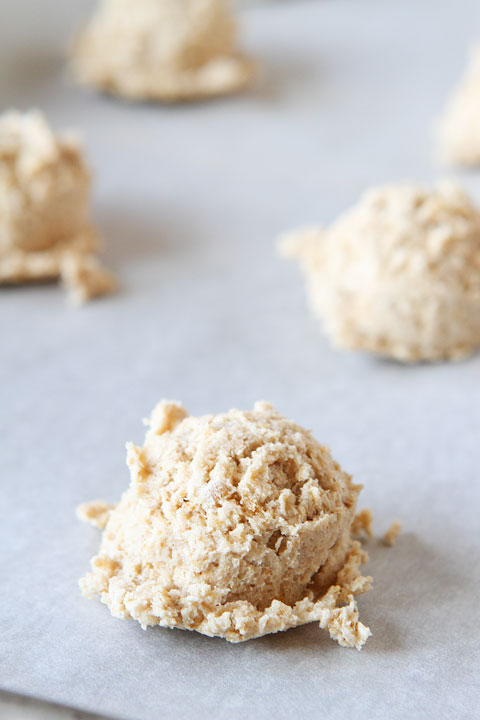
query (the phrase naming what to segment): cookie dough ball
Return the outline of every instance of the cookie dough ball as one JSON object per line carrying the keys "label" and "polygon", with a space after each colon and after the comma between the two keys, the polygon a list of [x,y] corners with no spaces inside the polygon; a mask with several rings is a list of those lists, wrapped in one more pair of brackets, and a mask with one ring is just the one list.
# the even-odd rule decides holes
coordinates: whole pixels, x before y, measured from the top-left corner
{"label": "cookie dough ball", "polygon": [[252,412],[232,410],[224,414],[190,418],[180,404],[164,401],[155,408],[143,448],[128,445],[128,463],[131,473],[131,486],[113,509],[101,501],[80,507],[80,517],[105,529],[99,553],[92,561],[92,572],[80,581],[85,596],[100,595],[115,617],[137,619],[144,628],[149,625],[183,628],[237,642],[317,620],[342,645],[360,648],[371,632],[359,622],[354,596],[369,589],[371,579],[360,576],[359,566],[367,557],[350,536],[359,488],[309,432],[281,416],[268,403],[256,403]]}
{"label": "cookie dough ball", "polygon": [[437,128],[438,152],[441,160],[446,164],[470,166],[480,166],[480,45],[472,50],[469,66],[461,82],[449,101]]}
{"label": "cookie dough ball", "polygon": [[150,99],[170,102],[232,93],[247,86],[253,77],[253,64],[237,52],[235,46],[235,22],[226,0],[122,0],[101,0],[98,10],[84,32],[79,36],[74,49],[74,70],[82,83],[131,99]]}
{"label": "cookie dough ball", "polygon": [[71,137],[55,137],[42,115],[37,112],[24,113],[8,112],[0,117],[0,283],[23,283],[28,281],[49,280],[61,278],[69,289],[74,300],[79,302],[114,290],[114,280],[101,266],[93,254],[99,244],[99,239],[91,224],[88,209],[90,178],[78,143]]}
{"label": "cookie dough ball", "polygon": [[470,354],[480,346],[480,214],[463,191],[454,184],[444,182],[431,191],[414,185],[392,185],[367,192],[358,204],[329,228],[299,231],[285,238],[280,245],[285,255],[299,257],[307,278],[311,307],[323,321],[326,332],[337,347],[364,350],[407,362],[452,359]]}

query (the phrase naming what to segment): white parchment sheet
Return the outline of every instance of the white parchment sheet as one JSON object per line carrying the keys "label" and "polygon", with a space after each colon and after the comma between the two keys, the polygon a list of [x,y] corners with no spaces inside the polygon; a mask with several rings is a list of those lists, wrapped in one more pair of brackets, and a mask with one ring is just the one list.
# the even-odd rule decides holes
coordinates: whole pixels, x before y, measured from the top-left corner
{"label": "white parchment sheet", "polygon": [[[105,262],[119,275],[121,292],[77,311],[68,305],[63,290],[51,285],[0,290],[1,449],[0,686],[113,716],[138,720],[274,718],[473,718],[477,710],[479,658],[480,357],[455,364],[409,367],[332,350],[307,311],[299,269],[275,256],[274,239],[281,232],[307,223],[329,223],[368,186],[402,178],[429,182],[439,173],[431,161],[431,126],[464,66],[468,46],[480,36],[480,6],[476,0],[347,0],[278,2],[242,11],[242,45],[258,57],[264,73],[256,89],[243,96],[209,103],[167,107],[126,104],[76,88],[63,71],[63,43],[94,6],[81,0],[2,0],[0,7],[0,108],[39,106],[57,128],[74,127],[81,131],[95,176],[93,213],[106,239]],[[362,618],[374,634],[361,653],[340,648],[314,625],[236,646],[188,632],[153,629],[143,632],[137,624],[112,618],[104,605],[81,598],[77,585],[98,545],[100,535],[74,518],[77,503],[99,497],[115,502],[128,484],[124,444],[143,441],[142,420],[161,397],[180,399],[193,415],[249,407],[258,399],[270,400],[283,413],[310,428],[364,488],[359,506],[371,506],[379,535],[398,517],[405,527],[394,550],[369,542],[374,590],[359,600]],[[456,173],[480,203],[480,173]]]}

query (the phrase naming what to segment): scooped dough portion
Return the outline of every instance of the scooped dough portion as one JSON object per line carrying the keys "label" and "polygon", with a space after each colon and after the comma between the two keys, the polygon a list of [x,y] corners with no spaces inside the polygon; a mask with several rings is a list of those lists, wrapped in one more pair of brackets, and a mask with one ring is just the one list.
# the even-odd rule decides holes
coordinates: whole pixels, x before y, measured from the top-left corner
{"label": "scooped dough portion", "polygon": [[322,319],[327,333],[335,345],[342,348],[365,350],[408,362],[459,358],[476,350],[480,344],[480,214],[463,190],[451,183],[443,183],[431,190],[415,185],[393,185],[368,191],[356,205],[329,228],[308,229],[293,233],[282,240],[281,248],[286,255],[299,258],[307,278],[310,301],[314,312]]}
{"label": "scooped dough portion", "polygon": [[236,51],[236,25],[226,0],[119,0],[101,0],[100,5],[86,29],[79,35],[74,48],[74,69],[80,81],[88,85],[132,99],[150,99],[164,101],[177,101],[231,93],[246,87],[253,78],[253,64]]}
{"label": "scooped dough portion", "polygon": [[55,137],[41,114],[37,112],[20,113],[11,111],[0,116],[0,283],[20,283],[61,278],[75,301],[80,302],[113,290],[115,285],[112,276],[104,270],[93,254],[99,245],[99,239],[90,221],[88,207],[90,177],[77,141],[69,136]]}
{"label": "scooped dough portion", "polygon": [[472,49],[469,65],[464,77],[450,99],[439,123],[437,133],[440,159],[446,163],[454,165],[476,166],[480,164],[480,45]]}
{"label": "scooped dough portion", "polygon": [[138,619],[142,626],[157,625],[187,629],[237,642],[316,621],[342,645],[360,649],[371,633],[359,620],[354,596],[370,589],[371,578],[362,576],[359,569],[367,556],[350,534],[360,489],[309,432],[277,413],[270,404],[258,402],[250,412],[231,410],[225,414],[190,417],[179,403],[161,402],[153,411],[143,449],[129,443],[127,459],[131,474],[131,485],[115,508],[99,501],[79,507],[81,518],[104,528],[99,554],[92,559],[92,571],[81,580],[82,592],[88,597],[99,595],[115,617]]}

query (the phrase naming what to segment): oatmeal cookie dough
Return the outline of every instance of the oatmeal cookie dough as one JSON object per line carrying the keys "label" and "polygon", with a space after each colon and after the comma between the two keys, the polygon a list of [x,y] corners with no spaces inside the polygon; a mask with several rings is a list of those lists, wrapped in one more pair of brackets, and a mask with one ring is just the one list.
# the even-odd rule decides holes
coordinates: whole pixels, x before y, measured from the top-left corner
{"label": "oatmeal cookie dough", "polygon": [[0,284],[13,284],[61,278],[75,302],[81,302],[113,290],[115,284],[111,275],[104,270],[94,254],[99,245],[99,239],[90,221],[88,207],[90,177],[77,141],[67,136],[55,137],[40,112],[21,113],[10,111],[0,117]]}
{"label": "oatmeal cookie dough", "polygon": [[443,182],[431,190],[412,184],[393,185],[368,191],[356,206],[338,219],[331,227],[307,229],[292,233],[281,241],[280,248],[285,255],[299,259],[307,278],[309,297],[313,311],[322,319],[326,332],[337,347],[364,350],[406,362],[454,359],[470,354],[480,346],[480,214],[467,195],[456,184]]}
{"label": "oatmeal cookie dough", "polygon": [[464,77],[450,98],[436,129],[436,136],[439,159],[446,164],[465,166],[480,166],[480,44],[472,49],[469,64]]}
{"label": "oatmeal cookie dough", "polygon": [[351,532],[353,537],[358,537],[369,538],[373,537],[373,516],[371,510],[368,508],[364,508],[358,512],[352,524]]}
{"label": "oatmeal cookie dough", "polygon": [[402,524],[400,520],[395,520],[390,526],[386,532],[383,539],[385,545],[392,547],[394,546],[397,538],[402,530]]}
{"label": "oatmeal cookie dough", "polygon": [[128,444],[127,462],[131,473],[131,484],[115,508],[99,501],[79,507],[79,516],[104,529],[99,554],[92,559],[92,571],[79,582],[86,597],[99,596],[116,617],[139,620],[143,628],[153,625],[192,630],[238,642],[315,621],[343,646],[361,648],[371,633],[359,620],[355,596],[370,589],[371,578],[362,576],[359,567],[367,558],[359,543],[352,540],[351,530],[360,489],[309,432],[279,414],[268,403],[258,402],[250,412],[231,410],[225,414],[189,417],[181,404],[163,401],[154,408],[143,448]]}
{"label": "oatmeal cookie dough", "polygon": [[233,93],[242,89],[251,82],[254,72],[253,63],[236,51],[236,23],[226,0],[110,0],[102,0],[87,28],[77,37],[73,52],[73,69],[79,80],[85,84],[133,100],[154,100],[172,102]]}

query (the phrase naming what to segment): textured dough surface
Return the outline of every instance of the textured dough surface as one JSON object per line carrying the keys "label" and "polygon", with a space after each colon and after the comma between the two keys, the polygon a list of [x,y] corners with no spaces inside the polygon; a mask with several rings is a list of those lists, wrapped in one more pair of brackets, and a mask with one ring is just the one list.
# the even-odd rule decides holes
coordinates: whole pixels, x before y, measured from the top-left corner
{"label": "textured dough surface", "polygon": [[79,517],[104,529],[99,554],[92,559],[92,571],[81,580],[82,592],[89,597],[98,595],[116,617],[137,619],[144,628],[150,625],[182,628],[238,642],[317,620],[341,645],[360,648],[371,633],[359,620],[354,596],[370,589],[371,578],[362,576],[359,569],[367,557],[351,534],[359,488],[310,433],[280,415],[268,403],[257,403],[251,412],[232,410],[224,414],[190,417],[178,403],[162,402],[153,411],[143,449],[129,443],[127,459],[131,474],[131,485],[115,508],[101,501],[79,507]]}
{"label": "textured dough surface", "polygon": [[42,115],[37,112],[22,113],[8,112],[0,117],[0,283],[23,283],[29,281],[61,279],[70,291],[73,299],[79,302],[114,290],[114,281],[93,254],[99,245],[99,239],[89,219],[88,204],[90,178],[78,143],[71,137],[55,137]]}
{"label": "textured dough surface", "polygon": [[356,206],[342,216],[329,228],[308,229],[293,233],[282,240],[280,249],[288,256],[298,257],[306,274],[310,301],[313,310],[323,321],[326,332],[337,347],[365,350],[407,362],[452,359],[470,354],[480,346],[480,214],[463,191],[452,183],[442,183],[431,191],[415,185],[393,185],[368,191]]}
{"label": "textured dough surface", "polygon": [[134,100],[149,99],[169,102],[206,97],[234,92],[247,86],[253,78],[253,63],[237,53],[235,46],[236,24],[225,0],[135,0],[101,0],[98,8],[86,29],[79,36],[74,46],[73,67],[79,80],[88,85]]}
{"label": "textured dough surface", "polygon": [[440,159],[445,163],[455,165],[476,166],[480,165],[480,45],[472,49],[469,65],[464,76],[452,95],[441,119],[438,126],[438,142]]}

